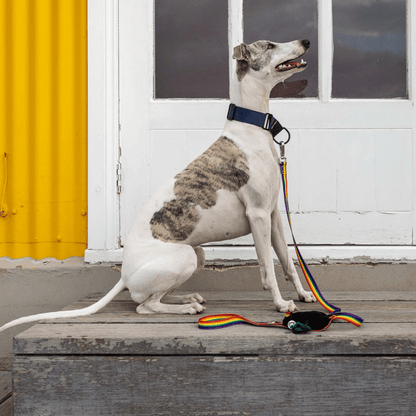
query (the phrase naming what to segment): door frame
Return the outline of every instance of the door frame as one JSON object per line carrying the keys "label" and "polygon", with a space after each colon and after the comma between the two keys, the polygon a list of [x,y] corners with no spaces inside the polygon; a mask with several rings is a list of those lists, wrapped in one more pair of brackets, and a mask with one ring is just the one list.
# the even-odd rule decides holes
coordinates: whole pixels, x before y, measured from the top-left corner
{"label": "door frame", "polygon": [[[152,101],[154,105],[151,114],[144,103],[151,100],[152,87],[145,78],[136,77],[133,70],[120,73],[119,68],[126,64],[136,68],[141,65],[140,56],[131,53],[132,47],[140,43],[142,30],[151,30],[152,0],[137,1],[133,0],[88,0],[88,190],[89,216],[88,248],[85,252],[85,261],[90,263],[101,262],[122,262],[122,250],[120,242],[120,195],[117,191],[118,165],[120,158],[120,137],[125,134],[137,137],[152,123],[161,122],[160,114],[170,114],[165,111],[169,100]],[[369,114],[378,114],[378,119],[370,115],[378,128],[400,128],[404,125],[412,130],[413,160],[413,246],[304,246],[301,251],[306,259],[320,259],[325,258],[338,259],[369,258],[373,260],[416,260],[416,141],[416,117],[412,117],[416,93],[416,0],[408,0],[408,58],[409,100],[397,100],[396,104],[401,120],[392,120],[379,100],[364,100]],[[316,120],[311,110],[317,104],[311,100],[287,100],[282,118],[286,120],[294,112],[305,114],[301,122],[301,128],[312,122],[318,128],[330,128],[331,120],[338,119],[338,123],[347,125],[349,121],[343,116],[355,108],[350,104],[356,101],[358,105],[362,100],[330,100],[331,88],[330,82],[332,70],[332,38],[327,34],[332,32],[323,21],[331,21],[332,0],[317,0],[321,18],[319,22],[319,53],[320,59],[319,76],[320,106],[331,101],[326,117]],[[208,260],[220,258],[240,258],[246,260],[256,258],[254,247],[210,247],[205,249]],[[231,44],[241,41],[242,0],[229,0],[230,14],[229,29]],[[190,111],[194,105],[190,100],[183,100],[178,107],[178,113],[169,115],[177,124],[186,127]],[[216,101],[220,111],[206,119],[210,126],[222,128],[223,121],[217,114],[223,114],[228,105],[228,101]],[[128,177],[123,179],[123,186],[128,186],[134,179],[136,188],[146,194],[148,182],[146,177],[135,178],[129,173]],[[356,128],[365,128],[368,117],[357,111],[354,117]],[[148,57],[146,67],[141,69],[150,75],[153,68],[151,58],[154,50],[145,50]],[[142,127],[130,122],[136,116],[130,112],[142,107],[141,119]],[[149,157],[147,145],[141,144],[140,152],[144,160]],[[198,112],[210,105],[209,100],[198,101]],[[131,87],[137,94],[129,94],[129,99],[122,99]],[[133,15],[137,17],[133,24],[127,25],[128,17]],[[147,13],[138,13],[144,2],[147,6]],[[123,142],[123,152],[129,153],[128,147]],[[165,117],[163,121],[167,126],[171,119]],[[134,152],[138,152],[137,145],[132,143]],[[271,111],[278,105],[271,102]]]}
{"label": "door frame", "polygon": [[85,261],[91,263],[102,261],[119,262],[122,254],[119,242],[120,227],[119,208],[119,195],[117,191],[117,174],[116,169],[119,157],[119,53],[118,0],[88,0],[88,247],[85,253]]}

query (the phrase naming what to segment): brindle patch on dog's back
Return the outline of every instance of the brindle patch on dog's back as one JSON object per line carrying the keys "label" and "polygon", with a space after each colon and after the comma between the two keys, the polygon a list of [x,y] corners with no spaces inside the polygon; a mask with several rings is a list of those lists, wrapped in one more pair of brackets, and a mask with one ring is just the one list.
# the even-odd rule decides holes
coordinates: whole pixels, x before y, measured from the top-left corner
{"label": "brindle patch on dog's back", "polygon": [[208,209],[216,205],[217,199],[217,191],[221,189],[236,192],[249,181],[249,170],[247,158],[234,142],[226,137],[222,136],[205,152],[196,159],[176,177],[174,188],[175,199],[164,203],[162,208],[154,214],[150,222],[153,237],[163,241],[178,242],[186,240],[192,233],[199,219],[199,214],[195,206],[199,205],[202,209]]}

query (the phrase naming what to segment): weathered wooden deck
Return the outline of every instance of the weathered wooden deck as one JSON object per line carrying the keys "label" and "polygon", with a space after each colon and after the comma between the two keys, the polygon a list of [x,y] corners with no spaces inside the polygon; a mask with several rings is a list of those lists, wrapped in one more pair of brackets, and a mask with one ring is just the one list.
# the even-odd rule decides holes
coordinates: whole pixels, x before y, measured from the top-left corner
{"label": "weathered wooden deck", "polygon": [[[136,305],[125,292],[99,313],[93,316],[41,323],[18,335],[13,345],[13,378],[15,415],[78,415],[254,415],[375,415],[416,414],[416,292],[387,292],[345,293],[328,292],[324,295],[332,303],[365,319],[361,328],[335,321],[327,331],[296,335],[281,328],[261,328],[244,325],[209,331],[197,329],[197,316],[152,315],[139,317],[135,312]],[[283,319],[284,314],[277,314],[267,292],[201,292],[207,301],[205,314],[237,313],[257,321],[274,321]],[[72,305],[69,309],[84,307],[97,300],[98,295],[89,297]],[[321,306],[298,303],[300,310],[322,310]]]}
{"label": "weathered wooden deck", "polygon": [[0,416],[12,416],[12,390],[11,375],[10,371],[0,371]]}

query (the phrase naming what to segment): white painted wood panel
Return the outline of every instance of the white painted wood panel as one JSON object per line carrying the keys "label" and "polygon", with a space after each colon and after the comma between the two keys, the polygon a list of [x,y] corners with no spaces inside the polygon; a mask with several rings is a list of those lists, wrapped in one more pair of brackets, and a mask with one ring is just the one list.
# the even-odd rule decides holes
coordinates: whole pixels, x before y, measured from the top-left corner
{"label": "white painted wood panel", "polygon": [[[291,130],[291,140],[285,147],[285,151],[287,159],[288,194],[289,196],[289,207],[292,212],[300,210],[300,206],[301,170],[299,169],[300,161],[300,130]],[[281,211],[285,211],[285,207],[282,189],[279,195],[278,206]],[[276,145],[277,151],[279,155],[279,146]],[[280,140],[279,135],[276,140]],[[285,135],[285,132],[281,133]]]}
{"label": "white painted wood panel", "polygon": [[300,180],[300,211],[304,212],[313,211],[318,211],[322,212],[326,211],[335,212],[337,209],[337,130],[300,130],[299,153],[299,162],[295,168],[299,171]]}
{"label": "white painted wood panel", "polygon": [[337,158],[338,172],[338,192],[337,211],[346,211],[367,212],[375,210],[374,184],[374,130],[340,130],[337,132],[338,152]]}
{"label": "white painted wood panel", "polygon": [[[411,179],[412,159],[410,130],[293,130],[291,142],[286,146],[288,162],[288,182],[289,198],[296,238],[301,244],[410,244],[412,234]],[[168,179],[178,173],[213,143],[221,135],[221,130],[150,130],[149,143],[150,178],[149,195]],[[212,244],[251,245],[253,241],[251,235],[237,239]],[[287,240],[292,241],[285,216],[283,198],[280,193],[279,206],[284,220]],[[390,147],[391,136],[397,139],[397,147]],[[133,222],[136,212],[131,211],[131,216],[128,221]],[[386,152],[392,157],[385,161]],[[392,175],[394,169],[398,174]],[[390,174],[386,168],[391,168]]]}
{"label": "white painted wood panel", "polygon": [[[286,127],[292,129],[397,129],[412,128],[414,109],[411,102],[407,100],[333,100],[329,103],[324,103],[314,99],[275,99],[270,102],[270,112]],[[226,100],[158,100],[152,101],[149,116],[149,128],[154,129],[222,129],[225,115],[230,102]]]}
{"label": "white painted wood panel", "polygon": [[187,150],[187,161],[189,165],[192,161],[208,149],[222,134],[222,130],[200,130],[196,131],[187,131],[187,141],[188,145]]}
{"label": "white painted wood panel", "polygon": [[168,179],[174,176],[187,166],[187,131],[150,131],[150,193],[152,194]]}
{"label": "white painted wood panel", "polygon": [[413,152],[412,145],[412,130],[378,130],[375,134],[375,152],[374,156],[375,164],[375,208],[377,211],[400,212],[411,212],[413,196],[412,193],[413,182],[412,177]]}
{"label": "white painted wood panel", "polygon": [[[291,215],[295,238],[298,244],[326,245],[331,244],[337,245],[349,244],[360,245],[389,245],[412,244],[412,213],[389,213],[375,212],[357,213],[351,212],[327,213],[311,212],[309,213],[295,213]],[[214,245],[227,245],[231,243],[239,245],[249,245],[253,242],[251,235],[238,239],[214,243]],[[292,241],[285,213],[281,213],[284,225],[286,239],[288,243]]]}
{"label": "white painted wood panel", "polygon": [[[370,262],[374,262],[399,261],[403,262],[410,261],[416,261],[416,246],[395,245],[393,246],[373,245],[329,245],[307,246],[303,245],[301,248],[302,257],[310,264],[323,261],[338,261],[355,263]],[[204,248],[206,259],[208,261],[222,259],[251,260],[256,261],[257,257],[254,246],[210,246]],[[111,262],[118,263],[122,263],[123,249],[111,250],[97,250],[91,249],[86,251],[85,261],[89,263]],[[295,259],[296,255],[293,246],[289,246],[289,254]]]}
{"label": "white painted wood panel", "polygon": [[152,130],[150,134],[150,194],[153,194],[165,181],[179,173],[190,163],[209,148],[221,135],[221,131],[197,130],[199,131],[167,130]]}
{"label": "white painted wood panel", "polygon": [[[301,246],[301,253],[305,261],[311,264],[323,261],[336,261],[356,263],[371,262],[399,261],[403,262],[416,260],[416,247],[412,246],[384,246],[380,245],[374,246],[352,246],[344,245],[340,246],[334,245],[328,246]],[[204,247],[205,255],[207,261],[211,261],[225,259],[246,260],[257,261],[257,256],[254,247],[245,246],[233,247],[227,247],[211,246],[209,247]],[[290,245],[289,250],[291,257],[297,261],[294,247]],[[278,258],[273,252],[273,256],[276,260]],[[97,252],[96,258],[98,262],[99,257]]]}

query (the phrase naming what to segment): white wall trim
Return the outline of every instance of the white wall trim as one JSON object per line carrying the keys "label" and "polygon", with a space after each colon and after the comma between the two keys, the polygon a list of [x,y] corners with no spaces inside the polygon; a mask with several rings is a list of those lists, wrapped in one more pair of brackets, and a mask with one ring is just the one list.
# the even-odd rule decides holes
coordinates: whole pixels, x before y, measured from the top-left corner
{"label": "white wall trim", "polygon": [[[351,263],[355,263],[372,262],[376,263],[383,262],[411,262],[416,261],[416,247],[412,246],[310,246],[307,245],[299,247],[302,255],[306,262],[315,263],[325,261],[339,261]],[[254,246],[212,246],[208,247],[204,247],[206,257],[206,261],[223,260],[256,260],[257,257]],[[123,249],[116,250],[86,250],[85,262],[90,263],[98,263],[103,262],[122,263]],[[292,258],[296,258],[295,252],[293,246],[289,248]],[[274,259],[278,258],[274,255]]]}
{"label": "white wall trim", "polygon": [[118,0],[88,0],[88,7],[88,206],[88,250],[94,250],[115,249],[119,247],[119,198],[116,191],[116,166],[119,156],[119,139],[118,74]]}

